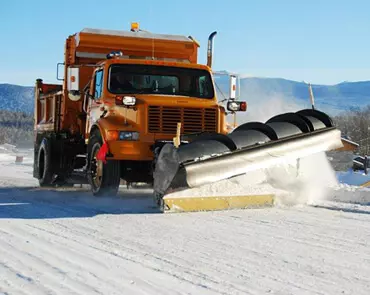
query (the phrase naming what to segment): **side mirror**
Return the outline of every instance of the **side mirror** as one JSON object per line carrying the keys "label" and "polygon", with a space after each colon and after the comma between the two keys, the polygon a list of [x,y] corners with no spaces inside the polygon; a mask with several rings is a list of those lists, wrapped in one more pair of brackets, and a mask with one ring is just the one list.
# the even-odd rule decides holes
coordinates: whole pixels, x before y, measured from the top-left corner
{"label": "side mirror", "polygon": [[[64,81],[64,80],[63,76],[61,79],[59,76],[59,68],[62,64],[63,68],[65,65],[64,63],[57,63],[57,70],[56,79],[59,81]],[[64,72],[64,69],[61,71]]]}
{"label": "side mirror", "polygon": [[232,112],[236,112],[240,111],[245,112],[247,109],[247,103],[245,101],[241,101],[229,100],[227,103],[227,110],[231,111]]}
{"label": "side mirror", "polygon": [[229,79],[230,79],[229,83],[230,81],[229,90],[229,96],[230,100],[234,100],[236,98],[236,94],[237,82],[236,76],[232,75],[231,74]]}
{"label": "side mirror", "polygon": [[67,70],[67,84],[68,94],[68,98],[73,101],[77,101],[81,99],[81,92],[79,89],[79,68],[77,68],[69,67]]}
{"label": "side mirror", "polygon": [[70,91],[79,90],[79,68],[68,67],[67,72],[67,89]]}

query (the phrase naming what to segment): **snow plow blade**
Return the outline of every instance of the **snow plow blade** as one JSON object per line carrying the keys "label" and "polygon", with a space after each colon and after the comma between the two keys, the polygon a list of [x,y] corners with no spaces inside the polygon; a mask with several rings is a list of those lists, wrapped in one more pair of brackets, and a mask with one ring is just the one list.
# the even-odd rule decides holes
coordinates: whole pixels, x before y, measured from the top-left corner
{"label": "snow plow blade", "polygon": [[[331,119],[325,113],[315,110],[308,109],[293,113],[287,113],[276,116],[270,119],[265,123],[255,122],[246,123],[238,127],[232,132],[226,135],[220,134],[201,134],[190,142],[182,144],[177,148],[172,144],[168,143],[163,146],[157,159],[154,174],[154,194],[163,211],[167,211],[179,204],[188,203],[185,207],[191,211],[196,211],[197,207],[203,211],[208,205],[210,210],[222,209],[226,207],[225,202],[226,198],[222,196],[222,201],[214,201],[205,196],[197,198],[188,198],[184,197],[184,201],[177,197],[176,202],[171,199],[167,199],[166,195],[174,192],[202,186],[247,173],[254,170],[270,167],[288,160],[298,159],[309,155],[342,147],[341,132],[335,128]],[[249,200],[256,199],[256,204],[259,204],[258,198],[249,198]],[[244,203],[240,202],[239,207],[244,209]],[[249,206],[254,205],[250,200]],[[228,206],[234,208],[238,206]]]}

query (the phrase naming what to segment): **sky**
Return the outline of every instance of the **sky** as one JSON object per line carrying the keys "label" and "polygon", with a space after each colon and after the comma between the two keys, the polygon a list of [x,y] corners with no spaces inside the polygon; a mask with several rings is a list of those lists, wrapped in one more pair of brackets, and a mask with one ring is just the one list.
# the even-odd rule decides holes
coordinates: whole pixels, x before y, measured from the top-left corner
{"label": "sky", "polygon": [[184,1],[176,0],[111,0],[107,1],[83,0],[43,1],[14,0],[0,2],[0,83],[7,83],[30,86],[40,77],[47,83],[56,83],[56,63],[63,62],[65,38],[85,28],[129,30],[131,22],[139,22],[140,28],[156,33],[174,34],[192,36],[200,42],[199,63],[206,63],[207,38],[211,32],[218,31],[214,41],[214,52],[213,69],[218,70],[226,70],[253,77],[276,77],[299,81],[330,85],[346,81],[359,81],[370,80],[370,0],[312,0],[308,1],[286,0],[235,0],[231,1],[219,0],[188,0]]}

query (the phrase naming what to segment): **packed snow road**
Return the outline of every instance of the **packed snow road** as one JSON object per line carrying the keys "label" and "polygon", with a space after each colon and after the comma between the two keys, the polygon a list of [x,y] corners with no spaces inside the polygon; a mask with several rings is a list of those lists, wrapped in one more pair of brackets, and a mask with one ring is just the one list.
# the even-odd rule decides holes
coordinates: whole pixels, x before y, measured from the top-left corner
{"label": "packed snow road", "polygon": [[32,169],[26,158],[22,165],[14,165],[14,159],[1,154],[0,180],[2,184],[0,192],[0,294],[266,294],[370,294],[370,212],[368,192],[362,190],[360,205],[333,201],[349,201],[349,195],[360,195],[356,191],[342,188],[333,193],[331,200],[317,203],[316,207],[303,205],[262,209],[160,215],[152,206],[150,191],[145,189],[123,190],[118,198],[94,198],[84,189],[59,190],[49,191],[37,188],[31,174]]}

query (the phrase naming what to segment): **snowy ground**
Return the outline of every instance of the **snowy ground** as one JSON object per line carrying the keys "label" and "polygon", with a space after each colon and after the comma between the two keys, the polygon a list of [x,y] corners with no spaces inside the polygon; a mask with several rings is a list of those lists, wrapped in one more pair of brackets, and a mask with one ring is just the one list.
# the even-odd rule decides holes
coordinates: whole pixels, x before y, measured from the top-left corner
{"label": "snowy ground", "polygon": [[83,189],[45,191],[38,188],[36,182],[32,177],[32,158],[25,158],[24,164],[14,164],[15,156],[5,151],[0,152],[0,294],[337,294],[370,294],[370,190],[341,184],[336,186],[324,197],[307,199],[300,203],[287,206],[284,201],[274,208],[251,210],[173,214],[159,214],[152,206],[149,189],[123,191],[118,198],[95,198]]}

